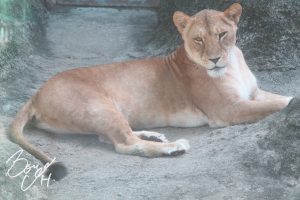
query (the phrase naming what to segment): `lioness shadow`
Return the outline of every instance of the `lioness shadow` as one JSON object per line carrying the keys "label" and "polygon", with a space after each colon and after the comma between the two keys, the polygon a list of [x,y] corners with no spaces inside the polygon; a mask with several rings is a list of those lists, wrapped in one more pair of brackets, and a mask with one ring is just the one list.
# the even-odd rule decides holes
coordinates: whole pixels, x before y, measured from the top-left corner
{"label": "lioness shadow", "polygon": [[[49,148],[49,152],[51,152],[50,149],[54,147],[55,149],[55,147],[62,150],[62,151],[75,147],[75,153],[77,148],[77,150],[84,149],[96,149],[105,152],[114,152],[114,148],[112,144],[107,144],[99,141],[98,136],[96,135],[92,135],[70,134],[58,134],[44,130],[39,129],[32,126],[33,125],[28,125],[30,126],[26,127],[25,133],[28,138],[35,146],[44,148],[43,147],[43,146],[47,147],[48,146],[52,146]],[[64,146],[61,149],[60,146]],[[63,153],[65,152],[60,152]]]}

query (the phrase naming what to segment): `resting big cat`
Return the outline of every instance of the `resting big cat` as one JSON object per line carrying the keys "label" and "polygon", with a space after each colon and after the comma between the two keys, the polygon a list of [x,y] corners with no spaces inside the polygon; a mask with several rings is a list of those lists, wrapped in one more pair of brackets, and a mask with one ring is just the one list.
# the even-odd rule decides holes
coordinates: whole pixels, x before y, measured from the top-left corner
{"label": "resting big cat", "polygon": [[[144,156],[148,157],[163,156],[172,156],[184,153],[190,148],[188,141],[184,139],[180,139],[174,142],[169,142],[163,134],[143,130],[158,127],[194,127],[208,124],[212,127],[222,127],[234,124],[255,122],[287,106],[291,98],[270,93],[258,88],[255,77],[249,69],[239,48],[235,46],[237,26],[242,12],[241,4],[233,4],[223,12],[212,10],[202,10],[193,16],[189,16],[181,12],[174,12],[173,20],[183,40],[183,45],[179,46],[176,51],[167,56],[102,65],[78,68],[62,72],[47,81],[21,109],[12,124],[11,139],[44,163],[52,161],[47,155],[30,144],[23,136],[23,127],[34,118],[34,122],[38,128],[58,133],[97,134],[102,141],[112,143],[118,153]],[[54,174],[56,169],[66,170],[59,162],[50,167],[50,172]],[[55,178],[60,179],[56,174]]]}

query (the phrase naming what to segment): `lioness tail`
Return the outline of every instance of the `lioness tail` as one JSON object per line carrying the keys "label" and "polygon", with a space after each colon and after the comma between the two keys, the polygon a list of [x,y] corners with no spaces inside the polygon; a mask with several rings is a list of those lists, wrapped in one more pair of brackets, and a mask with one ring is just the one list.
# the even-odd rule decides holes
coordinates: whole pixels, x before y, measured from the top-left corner
{"label": "lioness tail", "polygon": [[[33,117],[35,113],[32,104],[32,100],[30,99],[21,109],[17,114],[17,115],[12,124],[10,134],[10,139],[15,143],[16,143],[25,150],[38,159],[44,164],[49,163],[52,161],[46,154],[39,150],[27,141],[25,137],[24,138],[23,130],[25,126]],[[67,170],[63,164],[59,162],[54,162],[48,169],[47,174],[52,173],[51,177],[54,179],[58,180],[62,178],[67,174]]]}

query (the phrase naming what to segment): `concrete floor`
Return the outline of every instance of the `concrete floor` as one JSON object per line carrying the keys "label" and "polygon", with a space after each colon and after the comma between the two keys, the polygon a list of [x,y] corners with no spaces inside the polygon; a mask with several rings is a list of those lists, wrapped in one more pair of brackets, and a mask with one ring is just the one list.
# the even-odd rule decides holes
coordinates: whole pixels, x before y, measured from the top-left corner
{"label": "concrete floor", "polygon": [[[258,146],[257,141],[269,131],[269,122],[275,119],[271,117],[259,123],[247,125],[242,125],[219,129],[212,129],[206,126],[197,128],[182,129],[178,128],[164,128],[155,130],[165,134],[171,140],[185,138],[190,141],[191,149],[187,154],[178,157],[148,158],[133,156],[120,155],[116,153],[111,145],[100,144],[95,136],[60,136],[43,132],[30,128],[26,132],[30,141],[50,155],[65,163],[69,171],[69,175],[61,181],[53,183],[47,188],[38,184],[25,194],[18,189],[21,179],[14,180],[14,189],[5,189],[6,193],[0,193],[1,199],[12,190],[11,199],[51,199],[60,200],[71,199],[75,200],[84,199],[189,199],[294,199],[300,198],[300,186],[299,181],[293,177],[286,177],[278,179],[266,175],[258,169],[247,167],[252,161],[256,155],[265,155]],[[7,94],[7,100],[4,104],[3,114],[0,118],[7,127],[14,114],[26,100],[30,96],[50,77],[58,72],[75,67],[104,63],[108,63],[137,58],[148,57],[142,50],[150,42],[157,23],[156,12],[147,10],[125,10],[94,8],[73,8],[68,10],[60,9],[51,14],[46,29],[45,36],[38,39],[36,51],[28,58],[30,66],[5,85],[11,92]],[[256,72],[258,79],[263,88],[286,95],[299,96],[300,74],[299,70],[283,72]],[[2,148],[8,153],[1,155],[1,159],[6,160],[8,155],[12,154],[19,148],[2,137]],[[8,167],[1,163],[1,168],[4,172]],[[4,184],[10,184],[11,180],[4,178]],[[33,162],[37,162],[34,158],[27,156]],[[293,186],[286,186],[292,182]]]}

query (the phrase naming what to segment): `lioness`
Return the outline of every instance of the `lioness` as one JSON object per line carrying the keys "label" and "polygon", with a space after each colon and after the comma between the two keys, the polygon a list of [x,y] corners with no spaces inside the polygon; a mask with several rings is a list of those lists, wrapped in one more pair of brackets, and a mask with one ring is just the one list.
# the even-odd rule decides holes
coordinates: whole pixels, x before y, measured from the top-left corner
{"label": "lioness", "polygon": [[[184,139],[180,139],[174,142],[168,142],[164,135],[160,133],[140,130],[158,127],[194,127],[208,124],[212,127],[220,127],[240,123],[257,121],[287,106],[291,98],[266,92],[258,88],[255,77],[249,69],[239,48],[235,46],[237,26],[242,12],[242,6],[236,3],[232,5],[223,12],[212,10],[203,10],[193,16],[189,16],[181,12],[175,12],[173,18],[174,23],[182,37],[184,44],[178,47],[176,51],[165,57],[154,58],[80,68],[61,72],[46,82],[28,102],[20,110],[12,124],[11,139],[44,163],[52,161],[49,157],[26,141],[23,135],[23,128],[29,120],[35,119],[37,127],[59,133],[96,134],[110,141],[114,146],[116,151],[123,154],[130,154],[150,157],[182,154],[190,148],[188,141]],[[62,165],[58,163],[51,166],[50,170],[55,179],[55,169],[64,169]]]}

